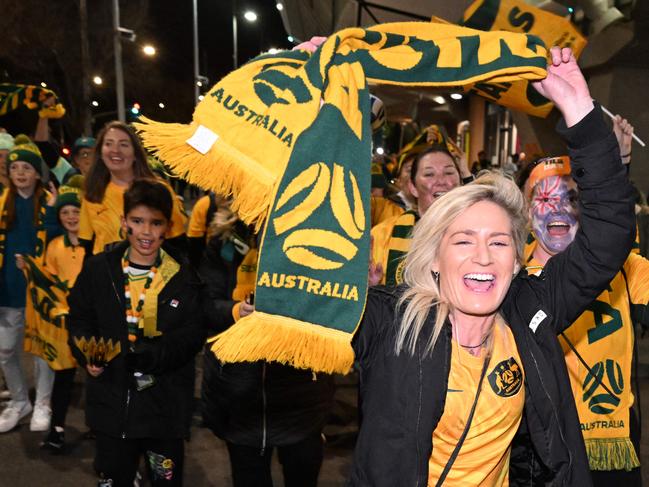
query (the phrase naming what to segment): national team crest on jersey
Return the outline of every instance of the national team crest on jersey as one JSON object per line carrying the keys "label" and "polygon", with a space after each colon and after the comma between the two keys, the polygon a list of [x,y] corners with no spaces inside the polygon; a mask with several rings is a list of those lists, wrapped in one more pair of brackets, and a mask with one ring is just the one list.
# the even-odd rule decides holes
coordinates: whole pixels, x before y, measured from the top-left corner
{"label": "national team crest on jersey", "polygon": [[488,379],[493,391],[499,396],[504,397],[511,397],[518,393],[523,383],[523,376],[521,368],[514,358],[510,358],[499,363],[496,366],[489,375]]}

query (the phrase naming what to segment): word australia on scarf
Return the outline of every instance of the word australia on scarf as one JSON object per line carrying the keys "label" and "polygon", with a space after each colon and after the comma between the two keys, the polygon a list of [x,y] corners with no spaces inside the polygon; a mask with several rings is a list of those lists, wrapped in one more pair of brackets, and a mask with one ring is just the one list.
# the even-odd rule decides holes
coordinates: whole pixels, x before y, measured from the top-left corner
{"label": "word australia on scarf", "polygon": [[191,125],[146,123],[138,125],[145,144],[159,155],[174,171],[196,185],[233,197],[233,207],[242,219],[262,230],[255,296],[255,311],[215,338],[212,350],[222,361],[275,361],[323,372],[348,372],[354,360],[351,339],[362,317],[366,300],[369,253],[369,213],[371,140],[369,83],[415,86],[459,86],[484,81],[538,80],[545,76],[546,49],[537,37],[503,32],[483,32],[448,24],[416,22],[378,25],[368,29],[349,28],[332,35],[314,53],[291,51],[258,57],[218,82],[196,108]]}

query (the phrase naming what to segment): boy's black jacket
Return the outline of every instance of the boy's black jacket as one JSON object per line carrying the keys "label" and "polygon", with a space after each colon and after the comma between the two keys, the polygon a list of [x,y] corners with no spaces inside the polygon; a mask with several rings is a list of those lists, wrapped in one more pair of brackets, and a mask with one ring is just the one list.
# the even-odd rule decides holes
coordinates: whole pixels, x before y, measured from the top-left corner
{"label": "boy's black jacket", "polygon": [[[87,386],[86,422],[91,429],[114,437],[137,438],[180,438],[188,435],[192,409],[194,386],[194,357],[201,348],[206,336],[200,303],[200,281],[185,261],[174,257],[181,267],[158,295],[157,329],[163,334],[159,337],[142,339],[136,342],[137,356],[126,356],[129,348],[125,315],[124,280],[121,260],[127,247],[127,241],[110,250],[88,258],[69,296],[70,313],[69,318],[70,345],[76,359],[82,367],[86,366],[85,358],[72,342],[74,337],[101,337],[120,341],[122,352],[109,363],[96,379],[88,375]],[[155,385],[142,391],[136,391],[132,367],[133,362],[137,364],[139,371],[155,375]]]}

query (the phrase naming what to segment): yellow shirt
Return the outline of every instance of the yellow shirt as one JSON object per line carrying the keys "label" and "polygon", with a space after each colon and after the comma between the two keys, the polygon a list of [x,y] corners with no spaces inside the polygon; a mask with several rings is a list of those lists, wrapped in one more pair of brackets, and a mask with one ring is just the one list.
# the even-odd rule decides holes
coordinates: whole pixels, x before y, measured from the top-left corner
{"label": "yellow shirt", "polygon": [[393,218],[402,214],[405,210],[393,202],[386,198],[382,197],[372,196],[370,205],[371,211],[371,218],[370,220],[372,228],[386,220]]}
{"label": "yellow shirt", "polygon": [[54,239],[48,244],[46,253],[45,262],[47,270],[61,281],[67,284],[68,289],[72,288],[82,267],[85,254],[85,249],[80,246],[73,246],[69,241],[65,234]]}
{"label": "yellow shirt", "polygon": [[207,216],[210,204],[210,195],[205,195],[198,200],[193,207],[189,221],[187,232],[187,237],[193,238],[206,236],[209,222],[207,222]]}
{"label": "yellow shirt", "polygon": [[[456,459],[444,483],[445,486],[508,486],[509,463],[512,440],[521,422],[525,393],[523,368],[511,330],[498,319],[494,329],[494,341],[493,352],[482,386],[482,390],[469,431]],[[452,357],[444,412],[433,434],[433,450],[429,463],[429,486],[435,486],[463,431],[474,401],[483,365],[483,356],[475,357],[463,349],[453,339],[452,348]]]}
{"label": "yellow shirt", "polygon": [[[632,385],[632,365],[635,334],[631,303],[636,308],[643,308],[649,301],[649,261],[632,251],[623,266],[602,292],[564,332],[559,341],[563,349],[572,389],[589,460],[591,470],[620,470],[634,468],[639,465],[639,460],[630,438],[630,426],[629,411],[635,401]],[[528,274],[539,274],[545,266],[533,256],[537,243],[530,240],[526,248]],[[566,342],[566,336],[593,372],[588,370]],[[608,387],[609,392],[599,385],[593,373]]]}
{"label": "yellow shirt", "polygon": [[[94,238],[93,255],[102,252],[107,244],[123,240],[125,238],[121,230],[121,219],[123,215],[123,196],[127,188],[108,182],[102,202],[98,203],[91,202],[84,198],[81,207],[79,238],[90,241]],[[177,237],[185,232],[185,226],[187,219],[182,208],[182,204],[170,188],[174,203],[172,215],[172,224],[166,235],[167,238]]]}
{"label": "yellow shirt", "polygon": [[403,213],[387,219],[371,229],[371,236],[372,240],[371,255],[374,264],[381,264],[383,269],[383,275],[380,284],[396,285],[402,283],[402,273],[405,254],[409,251],[411,243],[411,234],[417,218],[413,212],[403,212]]}

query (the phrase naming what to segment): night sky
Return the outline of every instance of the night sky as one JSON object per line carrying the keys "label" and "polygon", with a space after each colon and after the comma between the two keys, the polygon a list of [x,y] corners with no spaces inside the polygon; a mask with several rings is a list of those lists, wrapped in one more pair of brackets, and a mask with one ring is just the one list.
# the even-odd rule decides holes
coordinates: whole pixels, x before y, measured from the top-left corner
{"label": "night sky", "polygon": [[[164,76],[177,80],[188,86],[187,90],[192,91],[193,67],[192,22],[192,0],[157,0],[150,2],[150,20],[141,36],[142,42],[146,39],[159,48],[158,62]],[[209,84],[202,89],[207,90],[233,69],[232,0],[198,0],[199,20],[199,40],[200,74],[209,78]],[[239,66],[258,54],[272,47],[288,49],[292,47],[287,38],[275,0],[237,0]],[[243,12],[249,9],[254,10],[259,17],[254,24],[243,19]],[[122,23],[128,25],[125,18]],[[184,122],[189,120],[177,120]]]}
{"label": "night sky", "polygon": [[[195,105],[194,98],[192,0],[120,0],[120,26],[136,31],[136,42],[121,41],[127,120],[133,121],[130,110],[135,102],[141,104],[141,113],[157,121],[189,123]],[[0,82],[38,85],[45,81],[48,88],[54,90],[68,110],[65,118],[49,122],[53,135],[68,144],[81,134],[81,34],[78,0],[57,0],[57,4],[38,9],[31,22],[23,28],[14,28],[43,0],[25,0],[4,18],[0,17],[0,25],[5,37],[0,48]],[[90,80],[97,74],[104,80],[100,86],[90,83],[92,128],[95,134],[106,122],[116,118],[115,64],[113,54],[112,2],[108,0],[87,0]],[[200,74],[209,78],[209,82],[202,88],[205,92],[233,69],[232,11],[234,0],[198,0]],[[275,0],[236,0],[238,15],[239,66],[269,48],[288,49],[293,47],[287,38]],[[13,133],[31,133],[38,115],[34,110],[20,109],[1,118],[0,125]],[[153,57],[143,56],[142,47],[147,44],[154,45],[158,53]],[[242,15],[248,9],[255,11],[259,17],[255,23],[249,23]]]}

